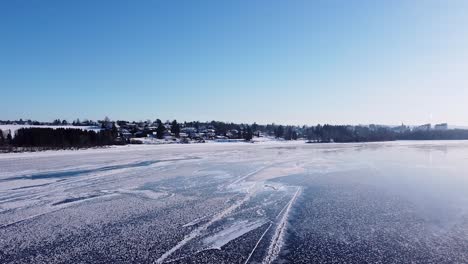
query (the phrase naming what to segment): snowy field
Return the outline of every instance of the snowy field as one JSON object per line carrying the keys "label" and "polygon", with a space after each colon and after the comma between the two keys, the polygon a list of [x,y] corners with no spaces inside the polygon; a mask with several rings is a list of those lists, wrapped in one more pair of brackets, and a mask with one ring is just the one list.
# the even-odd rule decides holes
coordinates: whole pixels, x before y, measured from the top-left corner
{"label": "snowy field", "polygon": [[269,142],[253,144],[219,143],[180,145],[144,145],[72,151],[0,154],[0,263],[378,263],[468,263],[468,142],[452,141],[448,142],[401,142],[358,144],[314,144]]}

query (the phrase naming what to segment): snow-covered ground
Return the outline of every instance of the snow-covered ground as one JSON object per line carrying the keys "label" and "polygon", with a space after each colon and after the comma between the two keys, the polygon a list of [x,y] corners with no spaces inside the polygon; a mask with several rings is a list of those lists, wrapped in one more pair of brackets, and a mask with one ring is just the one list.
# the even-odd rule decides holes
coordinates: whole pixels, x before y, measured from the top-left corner
{"label": "snow-covered ground", "polygon": [[468,173],[468,142],[400,142],[357,144],[305,144],[301,142],[268,142],[253,144],[223,143],[156,145],[137,145],[75,151],[48,151],[36,153],[20,153],[0,154],[0,263],[310,263],[464,263],[468,257]]}
{"label": "snow-covered ground", "polygon": [[[202,143],[271,143],[275,142],[280,143],[278,142],[284,143],[285,141],[281,139],[277,139],[272,137],[255,137],[250,141],[246,141],[243,139],[211,139],[203,140]],[[137,144],[159,145],[164,144],[168,144],[181,143],[181,140],[176,138],[159,139],[152,137],[143,137],[141,138],[132,138],[131,140],[136,144],[135,142],[140,142]],[[199,141],[195,140],[188,140],[187,143],[200,143]],[[302,140],[298,140],[297,142]]]}

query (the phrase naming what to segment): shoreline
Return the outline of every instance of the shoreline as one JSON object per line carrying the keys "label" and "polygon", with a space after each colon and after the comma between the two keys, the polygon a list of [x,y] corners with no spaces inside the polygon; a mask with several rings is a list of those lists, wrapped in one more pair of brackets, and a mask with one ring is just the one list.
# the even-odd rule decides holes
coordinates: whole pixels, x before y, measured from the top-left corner
{"label": "shoreline", "polygon": [[12,151],[5,151],[5,149],[0,148],[0,158],[4,157],[8,154],[13,155],[41,153],[69,153],[84,152],[88,151],[92,153],[96,151],[103,151],[107,150],[111,151],[118,150],[136,149],[139,148],[143,149],[152,148],[190,148],[200,146],[237,146],[244,143],[246,146],[265,145],[282,145],[307,146],[352,145],[368,145],[392,143],[420,143],[425,146],[428,143],[443,143],[468,142],[468,140],[464,139],[422,140],[402,140],[380,141],[346,142],[307,142],[307,140],[302,139],[300,140],[293,140],[289,141],[283,140],[246,141],[234,141],[226,142],[208,141],[201,143],[172,143],[146,144],[137,144],[115,145],[98,146],[78,148],[77,147],[63,148],[39,147],[24,147],[12,148]]}

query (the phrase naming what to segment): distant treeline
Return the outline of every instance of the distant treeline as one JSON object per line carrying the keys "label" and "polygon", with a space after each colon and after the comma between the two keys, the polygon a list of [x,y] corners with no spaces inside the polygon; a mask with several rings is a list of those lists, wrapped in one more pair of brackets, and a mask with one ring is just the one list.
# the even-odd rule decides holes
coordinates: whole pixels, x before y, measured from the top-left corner
{"label": "distant treeline", "polygon": [[457,129],[449,130],[426,130],[397,132],[387,127],[376,127],[372,128],[364,126],[337,126],[327,125],[321,126],[319,125],[315,127],[310,127],[305,129],[306,137],[309,141],[318,142],[372,142],[383,141],[406,140],[468,140],[468,130]]}
{"label": "distant treeline", "polygon": [[11,125],[36,125],[34,126],[40,125],[61,126],[67,125],[80,126],[95,126],[99,125],[99,122],[94,122],[96,121],[86,119],[82,121],[80,121],[80,119],[73,120],[73,122],[69,122],[66,120],[56,119],[51,122],[42,122],[35,120],[27,119],[29,120],[18,119],[20,120],[0,120],[0,124]]}
{"label": "distant treeline", "polygon": [[468,140],[468,130],[460,129],[454,129],[452,130],[447,130],[439,131],[435,130],[425,131],[415,131],[398,134],[397,137],[398,140]]}
{"label": "distant treeline", "polygon": [[[365,142],[388,141],[398,140],[398,135],[394,132],[388,128],[384,127],[376,127],[372,128],[364,126],[348,126],[340,125],[336,126],[332,125],[316,125],[318,126],[305,128],[305,133],[304,137],[310,141],[317,142]],[[289,129],[291,128],[287,128],[286,133],[287,134]],[[287,135],[284,139],[288,139]],[[278,133],[276,136],[279,137]]]}
{"label": "distant treeline", "polygon": [[[225,123],[216,121],[208,122],[185,122],[181,125],[175,121],[163,123],[159,119],[156,123],[156,138],[162,138],[166,133],[180,139],[181,129],[189,127],[199,130],[213,129],[216,136],[228,136],[250,141],[253,137],[266,136],[284,140],[291,140],[304,139],[314,143],[341,142],[365,142],[407,140],[468,140],[468,130],[456,129],[437,130],[433,129],[420,130],[402,129],[374,125],[364,126],[329,125],[305,126],[286,126],[271,124],[266,125]],[[100,131],[68,128],[21,128],[12,135],[10,131],[0,131],[0,149],[23,148],[45,148],[49,149],[82,148],[129,143],[129,138],[124,136],[122,127],[129,124],[125,121],[112,122],[106,118]],[[153,135],[152,130],[148,130],[149,124],[142,127],[132,129],[144,132],[149,136]]]}
{"label": "distant treeline", "polygon": [[97,132],[90,130],[72,129],[56,128],[58,129],[48,128],[22,128],[16,131],[13,137],[9,132],[5,138],[5,134],[0,129],[0,145],[4,146],[19,147],[24,148],[41,147],[61,149],[72,148],[84,148],[98,146],[114,145],[120,143],[116,140],[118,137],[118,133],[116,129],[108,130],[104,130]]}

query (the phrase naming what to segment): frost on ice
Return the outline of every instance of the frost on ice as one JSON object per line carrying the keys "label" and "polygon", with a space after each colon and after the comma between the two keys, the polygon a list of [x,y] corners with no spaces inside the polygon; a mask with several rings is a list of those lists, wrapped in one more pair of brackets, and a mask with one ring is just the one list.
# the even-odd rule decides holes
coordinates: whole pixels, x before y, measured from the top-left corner
{"label": "frost on ice", "polygon": [[467,171],[468,144],[463,142],[336,144],[264,143],[236,144],[226,143],[194,145],[132,146],[74,151],[0,154],[0,263],[62,263],[73,262],[96,263],[364,263],[464,263],[468,257],[468,185]]}

